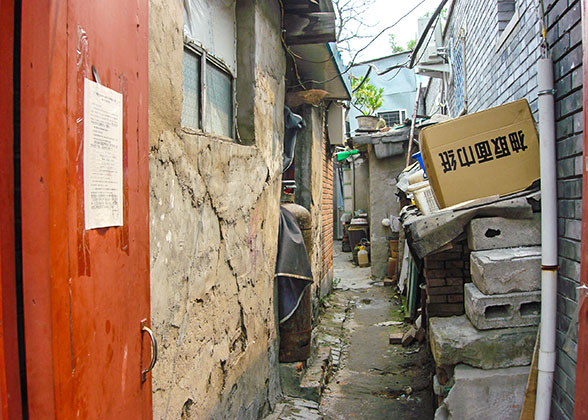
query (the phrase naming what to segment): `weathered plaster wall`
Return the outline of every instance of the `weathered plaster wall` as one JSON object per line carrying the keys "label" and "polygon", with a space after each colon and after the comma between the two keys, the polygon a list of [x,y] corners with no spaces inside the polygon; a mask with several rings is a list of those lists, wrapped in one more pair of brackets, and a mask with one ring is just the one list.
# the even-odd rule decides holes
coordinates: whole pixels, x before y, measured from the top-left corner
{"label": "weathered plaster wall", "polygon": [[285,59],[280,40],[280,9],[277,1],[240,1],[237,6],[251,20],[248,31],[239,33],[238,45],[249,50],[250,62],[238,64],[252,66],[239,72],[238,88],[243,95],[244,82],[251,87],[250,122],[248,146],[181,128],[183,33],[183,11],[181,2],[150,0],[150,158],[151,268],[152,324],[160,346],[159,362],[153,372],[153,403],[154,419],[256,419],[280,393],[277,365],[277,342],[273,278],[277,241],[282,145]]}
{"label": "weathered plaster wall", "polygon": [[371,272],[374,277],[378,278],[385,277],[387,270],[388,255],[389,245],[388,238],[391,234],[391,229],[382,225],[382,220],[391,215],[398,216],[400,209],[399,203],[396,196],[396,178],[405,166],[405,154],[382,159],[377,159],[372,146],[370,146],[368,158],[369,160],[369,187],[370,205],[369,209],[370,233]]}

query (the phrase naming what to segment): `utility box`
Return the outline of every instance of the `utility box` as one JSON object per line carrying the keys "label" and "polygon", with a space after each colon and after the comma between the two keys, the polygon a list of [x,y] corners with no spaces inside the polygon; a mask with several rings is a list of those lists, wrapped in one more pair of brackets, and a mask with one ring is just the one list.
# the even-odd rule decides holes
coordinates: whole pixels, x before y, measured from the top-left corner
{"label": "utility box", "polygon": [[430,183],[440,208],[444,208],[470,200],[495,195],[502,195],[525,189],[540,177],[539,146],[537,130],[527,101],[524,99],[425,128],[420,133],[421,151]]}
{"label": "utility box", "polygon": [[343,146],[345,137],[345,118],[346,110],[345,106],[341,103],[337,102],[332,102],[327,110],[327,114],[328,132],[329,140],[331,145],[339,145]]}

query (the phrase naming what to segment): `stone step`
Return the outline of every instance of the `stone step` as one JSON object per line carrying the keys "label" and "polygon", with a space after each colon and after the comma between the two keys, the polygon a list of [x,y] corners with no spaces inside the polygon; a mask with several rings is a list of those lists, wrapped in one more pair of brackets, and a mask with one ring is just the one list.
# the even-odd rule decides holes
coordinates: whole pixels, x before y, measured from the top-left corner
{"label": "stone step", "polygon": [[435,420],[491,419],[510,420],[518,420],[520,415],[524,397],[526,385],[530,367],[516,367],[501,369],[483,370],[460,364],[455,367],[454,384],[449,393],[435,414]]}
{"label": "stone step", "polygon": [[472,280],[481,292],[488,295],[540,290],[541,284],[541,247],[520,247],[516,248],[504,248],[470,252],[470,269]]}
{"label": "stone step", "polygon": [[540,245],[541,233],[540,213],[535,213],[532,219],[510,219],[498,217],[473,219],[467,226],[468,246],[473,251],[503,248],[508,248]]}
{"label": "stone step", "polygon": [[437,366],[450,366],[462,363],[484,369],[490,369],[530,365],[537,333],[537,327],[522,327],[487,330],[477,330],[464,314],[463,316],[440,318],[429,318],[429,340],[432,353]]}
{"label": "stone step", "polygon": [[288,396],[318,402],[327,383],[332,369],[332,364],[331,347],[319,346],[308,361],[308,363],[301,362],[297,363],[280,363],[280,379],[283,393]]}
{"label": "stone step", "polygon": [[464,294],[465,312],[472,324],[477,328],[481,330],[529,326],[538,325],[540,320],[541,295],[541,291],[525,292],[518,292],[502,294],[488,295],[481,292],[472,282],[464,286]]}
{"label": "stone step", "polygon": [[322,420],[323,418],[319,410],[319,405],[316,401],[311,401],[298,398],[285,397],[281,402],[277,404],[274,410],[270,415],[266,416],[263,420]]}

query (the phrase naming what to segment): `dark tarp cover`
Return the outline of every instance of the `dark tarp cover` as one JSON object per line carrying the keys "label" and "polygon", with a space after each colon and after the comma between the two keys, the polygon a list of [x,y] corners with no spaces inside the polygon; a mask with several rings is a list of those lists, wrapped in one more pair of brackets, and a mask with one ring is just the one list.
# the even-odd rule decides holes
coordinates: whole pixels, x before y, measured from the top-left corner
{"label": "dark tarp cover", "polygon": [[286,105],[284,108],[284,122],[285,126],[284,135],[283,171],[284,173],[291,165],[293,161],[296,139],[296,135],[298,131],[305,127],[305,123],[302,117],[293,113]]}
{"label": "dark tarp cover", "polygon": [[302,297],[305,288],[312,283],[312,275],[311,268],[304,242],[302,233],[294,216],[287,210],[283,206],[280,209],[280,216],[277,259],[275,276],[278,283],[278,311],[280,324],[287,321],[292,315],[298,306]]}

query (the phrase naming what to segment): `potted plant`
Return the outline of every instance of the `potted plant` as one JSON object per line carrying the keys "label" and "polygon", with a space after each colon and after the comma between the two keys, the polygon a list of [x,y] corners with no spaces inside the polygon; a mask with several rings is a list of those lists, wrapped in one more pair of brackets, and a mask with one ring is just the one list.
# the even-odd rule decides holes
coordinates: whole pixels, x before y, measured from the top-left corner
{"label": "potted plant", "polygon": [[353,91],[352,100],[352,105],[363,114],[356,117],[358,124],[359,130],[376,130],[379,119],[375,114],[375,111],[383,105],[383,101],[382,97],[384,90],[383,88],[378,88],[371,84],[368,76],[362,79],[351,75],[351,83]]}

